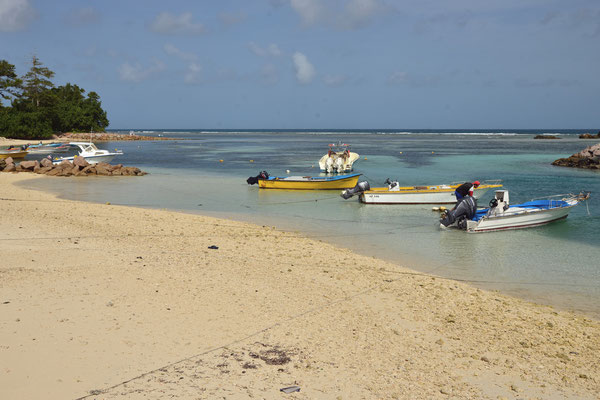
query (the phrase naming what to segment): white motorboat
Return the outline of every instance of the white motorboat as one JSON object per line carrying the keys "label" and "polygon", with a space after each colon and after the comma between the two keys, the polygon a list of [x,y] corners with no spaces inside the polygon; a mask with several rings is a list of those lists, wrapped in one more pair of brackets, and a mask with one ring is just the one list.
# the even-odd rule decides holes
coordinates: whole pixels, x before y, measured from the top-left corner
{"label": "white motorboat", "polygon": [[526,228],[542,225],[566,218],[571,209],[583,201],[589,199],[589,193],[584,193],[577,195],[558,195],[514,205],[509,205],[509,194],[507,190],[497,190],[495,194],[495,198],[490,201],[490,208],[476,210],[476,203],[470,196],[458,203],[456,207],[450,211],[445,213],[440,222],[440,227],[444,228],[453,227],[461,229],[471,233]]}
{"label": "white motorboat", "polygon": [[329,150],[319,161],[319,167],[322,172],[333,173],[340,173],[351,172],[353,169],[353,163],[359,158],[359,154],[350,151],[350,146],[347,144],[340,143],[338,144],[329,144]]}
{"label": "white motorboat", "polygon": [[[361,202],[367,204],[452,204],[456,202],[455,191],[460,184],[446,184],[427,186],[413,186],[403,187],[396,181],[392,181],[386,180],[387,187],[380,187],[372,188],[364,186],[358,189],[349,189],[341,195],[346,199],[357,193]],[[474,189],[474,196],[479,199],[490,189],[503,187],[499,180],[484,182]]]}
{"label": "white motorboat", "polygon": [[102,162],[110,163],[116,155],[123,155],[123,152],[115,149],[115,152],[111,152],[107,150],[98,149],[94,143],[90,142],[70,142],[69,145],[78,148],[78,154],[74,156],[68,157],[57,157],[53,159],[53,163],[57,164],[65,160],[73,161],[75,157],[81,157],[85,159],[88,163],[93,164],[97,163]]}

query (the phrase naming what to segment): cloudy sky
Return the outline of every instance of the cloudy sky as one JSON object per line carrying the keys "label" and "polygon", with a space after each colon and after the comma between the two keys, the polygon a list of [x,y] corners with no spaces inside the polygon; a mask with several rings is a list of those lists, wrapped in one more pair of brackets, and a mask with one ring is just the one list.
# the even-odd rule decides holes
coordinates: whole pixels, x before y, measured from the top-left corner
{"label": "cloudy sky", "polygon": [[600,0],[339,0],[88,0],[0,0],[0,57],[15,65],[20,75],[28,71],[33,54],[56,73],[55,84],[75,83],[89,91],[98,91],[113,128],[234,128],[293,128],[600,128]]}

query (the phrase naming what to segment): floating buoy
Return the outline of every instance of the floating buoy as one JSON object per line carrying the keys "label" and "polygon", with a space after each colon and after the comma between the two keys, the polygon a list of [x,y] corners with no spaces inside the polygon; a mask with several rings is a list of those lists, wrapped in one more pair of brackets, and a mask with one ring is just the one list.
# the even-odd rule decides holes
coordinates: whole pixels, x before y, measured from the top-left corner
{"label": "floating buoy", "polygon": [[367,160],[367,157],[364,157],[364,160]]}
{"label": "floating buoy", "polygon": [[445,211],[447,208],[443,206],[441,206],[440,208],[439,206],[439,211]]}
{"label": "floating buoy", "polygon": [[286,170],[286,173],[289,174],[290,172],[290,170]]}
{"label": "floating buoy", "polygon": [[433,150],[431,153],[434,154]]}
{"label": "floating buoy", "polygon": [[438,207],[434,207],[433,206],[432,211],[438,211],[441,209]]}
{"label": "floating buoy", "polygon": [[248,160],[252,163],[255,161],[253,160]]}
{"label": "floating buoy", "polygon": [[403,154],[403,152],[399,152],[399,154]]}
{"label": "floating buoy", "polygon": [[220,158],[219,162],[223,162],[225,160],[221,159]]}

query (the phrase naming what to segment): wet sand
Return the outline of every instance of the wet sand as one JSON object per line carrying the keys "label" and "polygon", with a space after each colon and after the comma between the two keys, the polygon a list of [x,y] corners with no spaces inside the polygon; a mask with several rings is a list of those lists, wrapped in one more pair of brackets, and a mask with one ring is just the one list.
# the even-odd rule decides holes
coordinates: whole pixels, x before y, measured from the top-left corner
{"label": "wet sand", "polygon": [[[269,227],[182,213],[61,200],[50,194],[26,189],[13,184],[26,179],[66,179],[0,172],[2,219],[0,225],[0,371],[1,398],[46,399],[84,398],[96,399],[229,398],[409,399],[484,398],[596,399],[600,389],[600,368],[597,359],[600,348],[600,322],[583,315],[561,311],[407,269],[398,265]],[[279,389],[299,385],[300,391],[285,396]]]}

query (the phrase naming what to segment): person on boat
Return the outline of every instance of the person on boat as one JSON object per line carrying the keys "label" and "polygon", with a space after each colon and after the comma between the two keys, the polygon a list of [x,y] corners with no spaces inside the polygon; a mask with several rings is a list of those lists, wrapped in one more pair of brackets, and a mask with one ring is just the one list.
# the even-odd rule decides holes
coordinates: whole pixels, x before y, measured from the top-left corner
{"label": "person on boat", "polygon": [[469,196],[473,197],[474,193],[474,189],[478,187],[481,183],[479,181],[475,181],[473,182],[466,182],[461,185],[455,190],[455,194],[457,201],[458,201],[467,196]]}

